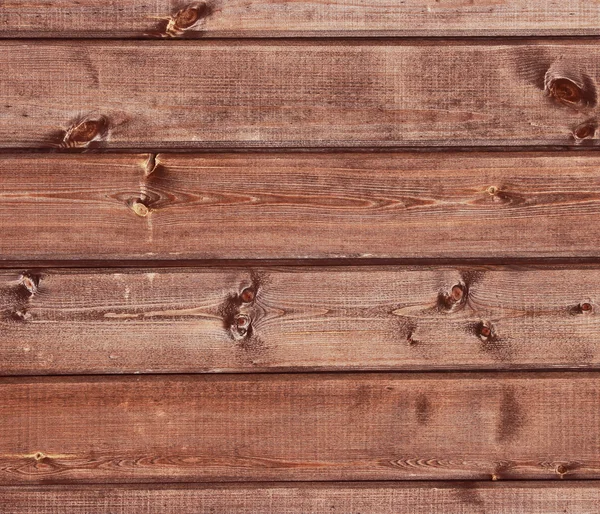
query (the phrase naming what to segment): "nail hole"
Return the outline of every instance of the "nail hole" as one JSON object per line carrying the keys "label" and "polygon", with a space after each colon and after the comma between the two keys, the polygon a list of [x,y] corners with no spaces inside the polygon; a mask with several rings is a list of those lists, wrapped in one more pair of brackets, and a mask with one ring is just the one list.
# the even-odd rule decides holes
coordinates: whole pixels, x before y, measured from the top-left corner
{"label": "nail hole", "polygon": [[45,456],[42,452],[38,452],[34,454],[34,458],[35,460],[40,461],[44,459],[45,457]]}
{"label": "nail hole", "polygon": [[580,304],[580,308],[581,312],[591,312],[593,308],[591,303],[587,302],[585,302]]}
{"label": "nail hole", "polygon": [[487,193],[492,196],[496,195],[498,191],[498,188],[495,186],[491,186],[486,189]]}

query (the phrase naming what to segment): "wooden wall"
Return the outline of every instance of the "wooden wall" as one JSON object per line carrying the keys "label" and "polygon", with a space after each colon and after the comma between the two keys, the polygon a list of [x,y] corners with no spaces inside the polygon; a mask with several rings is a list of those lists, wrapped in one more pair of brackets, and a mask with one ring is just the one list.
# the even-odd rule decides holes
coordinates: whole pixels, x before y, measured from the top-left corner
{"label": "wooden wall", "polygon": [[593,513],[600,503],[600,161],[599,152],[600,6],[579,0],[427,1],[225,0],[185,3],[173,0],[4,0],[0,6],[0,508],[2,514],[174,513]]}

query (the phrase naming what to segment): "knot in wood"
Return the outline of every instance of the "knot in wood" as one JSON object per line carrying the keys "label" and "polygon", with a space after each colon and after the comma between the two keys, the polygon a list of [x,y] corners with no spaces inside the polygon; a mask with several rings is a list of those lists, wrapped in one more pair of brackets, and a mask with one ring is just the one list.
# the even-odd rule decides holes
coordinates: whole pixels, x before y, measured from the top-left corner
{"label": "knot in wood", "polygon": [[191,27],[203,16],[208,13],[208,6],[205,2],[188,6],[178,11],[172,18],[174,28],[184,30]]}
{"label": "knot in wood", "polygon": [[591,303],[587,302],[584,302],[580,304],[580,311],[584,313],[588,313],[592,311],[593,308]]}
{"label": "knot in wood", "polygon": [[562,103],[575,104],[581,102],[583,94],[581,87],[571,80],[566,78],[559,78],[552,81],[549,86],[549,91],[550,95]]}
{"label": "knot in wood", "polygon": [[573,133],[576,139],[582,139],[593,138],[595,134],[596,130],[596,125],[589,123],[585,123],[575,129]]}
{"label": "knot in wood", "polygon": [[249,287],[250,288],[245,288],[240,294],[239,296],[242,302],[245,303],[250,303],[254,301],[255,297],[255,293],[253,289]]}
{"label": "knot in wood", "polygon": [[481,322],[478,328],[478,334],[481,339],[485,341],[486,341],[493,337],[493,331],[492,326],[485,322]]}
{"label": "knot in wood", "polygon": [[249,316],[245,314],[237,314],[234,318],[234,322],[235,326],[238,330],[242,329],[246,329],[250,326],[251,322],[251,320]]}
{"label": "knot in wood", "polygon": [[234,317],[233,321],[233,325],[231,328],[234,339],[241,339],[246,337],[250,335],[252,330],[251,324],[252,320],[247,314],[238,313]]}
{"label": "knot in wood", "polygon": [[464,287],[462,284],[458,284],[454,286],[453,285],[450,296],[453,301],[457,303],[462,301],[465,293]]}
{"label": "knot in wood", "polygon": [[136,214],[141,217],[145,217],[150,213],[149,209],[142,201],[138,199],[133,202],[131,206],[132,209],[135,213]]}
{"label": "knot in wood", "polygon": [[19,281],[22,286],[32,295],[38,291],[39,281],[39,277],[33,276],[25,273],[20,276]]}
{"label": "knot in wood", "polygon": [[104,135],[108,128],[108,120],[103,117],[96,119],[89,119],[81,122],[69,129],[66,133],[64,139],[64,144],[67,146],[84,146],[95,139]]}

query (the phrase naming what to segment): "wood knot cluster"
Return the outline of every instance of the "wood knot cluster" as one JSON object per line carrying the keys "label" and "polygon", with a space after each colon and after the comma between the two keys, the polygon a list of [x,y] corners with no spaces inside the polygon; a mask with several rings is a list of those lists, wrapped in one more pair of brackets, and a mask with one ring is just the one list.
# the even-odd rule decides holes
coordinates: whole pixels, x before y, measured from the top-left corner
{"label": "wood knot cluster", "polygon": [[235,340],[246,340],[252,337],[254,329],[253,324],[253,318],[256,315],[255,302],[260,286],[260,278],[253,274],[251,285],[242,288],[239,292],[229,295],[220,308],[220,313],[223,318],[224,327],[228,330],[231,336]]}

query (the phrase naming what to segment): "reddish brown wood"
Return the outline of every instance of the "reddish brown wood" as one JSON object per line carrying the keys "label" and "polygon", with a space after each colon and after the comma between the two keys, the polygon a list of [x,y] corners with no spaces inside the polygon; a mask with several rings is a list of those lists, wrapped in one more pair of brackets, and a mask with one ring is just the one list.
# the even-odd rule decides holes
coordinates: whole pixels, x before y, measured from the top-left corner
{"label": "reddish brown wood", "polygon": [[3,41],[0,62],[0,76],[5,77],[0,87],[0,148],[77,148],[102,147],[135,149],[227,147],[334,147],[457,146],[594,145],[597,141],[597,83],[600,77],[597,45],[593,41],[535,42],[410,41],[396,40],[308,40],[159,42],[45,41]]}
{"label": "reddish brown wood", "polygon": [[155,486],[90,485],[6,487],[0,488],[0,506],[4,514],[38,514],[45,511],[54,514],[76,514],[130,512],[145,514],[212,514],[216,513],[247,514],[278,514],[282,512],[293,514],[342,512],[347,513],[396,514],[400,512],[410,512],[414,514],[449,513],[453,512],[470,513],[525,511],[529,514],[588,514],[595,511],[600,499],[600,488],[593,482],[539,482],[423,482],[403,483],[395,482],[343,483],[194,484]]}
{"label": "reddish brown wood", "polygon": [[459,269],[435,267],[259,267],[233,268],[85,270],[7,270],[0,273],[0,374],[40,374],[281,371],[543,368],[600,368],[598,317],[600,290],[600,272],[597,267],[520,269],[475,267]]}
{"label": "reddish brown wood", "polygon": [[600,179],[600,160],[596,153],[560,155],[545,153],[400,153],[379,154],[339,153],[321,155],[308,153],[159,155],[149,160],[149,155],[5,155],[0,161],[0,260],[11,262],[102,260],[118,263],[124,260],[233,259],[383,258],[420,259],[481,259],[485,261],[515,258],[597,258],[600,235],[600,194],[595,185]]}
{"label": "reddish brown wood", "polygon": [[376,0],[357,2],[349,0],[312,0],[288,2],[284,0],[236,0],[181,3],[174,0],[155,0],[148,2],[137,0],[114,0],[108,3],[91,0],[28,0],[4,0],[0,14],[0,37],[11,37],[201,37],[340,36],[408,36],[595,35],[599,34],[600,17],[595,7],[579,0],[552,2],[541,0],[505,0],[501,2],[478,0],[467,2],[429,2],[425,0],[410,0],[399,2]]}
{"label": "reddish brown wood", "polygon": [[600,401],[600,374],[582,373],[384,374],[184,375],[14,379],[0,379],[0,393],[2,413],[0,437],[0,484],[57,482],[134,482],[314,480],[515,479],[600,478],[600,419],[595,408]]}

